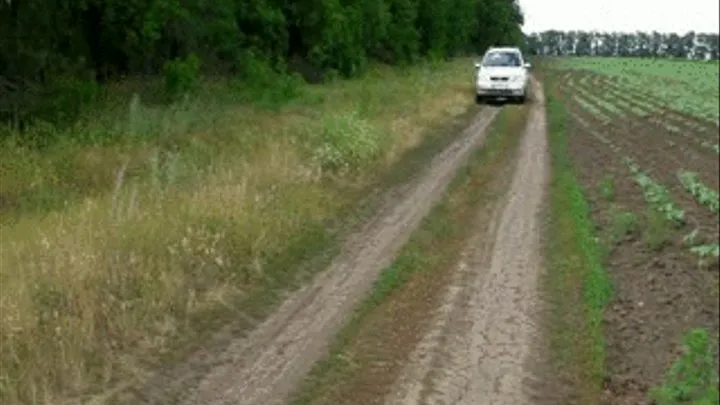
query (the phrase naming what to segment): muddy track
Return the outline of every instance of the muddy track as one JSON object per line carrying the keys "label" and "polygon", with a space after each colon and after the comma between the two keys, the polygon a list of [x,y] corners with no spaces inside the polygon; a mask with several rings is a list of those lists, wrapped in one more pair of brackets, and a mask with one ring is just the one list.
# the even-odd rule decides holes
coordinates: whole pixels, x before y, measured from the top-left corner
{"label": "muddy track", "polygon": [[540,386],[532,371],[532,354],[539,329],[536,324],[540,303],[537,290],[542,264],[540,253],[540,212],[548,179],[549,166],[544,101],[541,87],[535,81],[533,90],[535,97],[519,152],[518,163],[506,198],[494,208],[493,218],[484,229],[478,229],[462,255],[453,280],[446,290],[442,305],[436,310],[431,328],[418,346],[385,403],[389,405],[519,405],[535,403],[540,394],[529,387]]}
{"label": "muddy track", "polygon": [[128,404],[235,405],[275,405],[283,403],[310,370],[313,364],[327,353],[327,347],[349,315],[372,286],[381,271],[391,264],[396,254],[432,207],[443,195],[459,166],[463,164],[472,152],[484,142],[487,129],[499,110],[490,106],[481,110],[458,139],[432,160],[424,172],[419,174],[414,181],[392,192],[374,219],[348,240],[339,256],[308,285],[289,296],[272,315],[246,336],[234,340],[220,348],[208,347],[204,353],[198,352],[180,369],[149,379],[146,387],[124,398],[119,402]]}

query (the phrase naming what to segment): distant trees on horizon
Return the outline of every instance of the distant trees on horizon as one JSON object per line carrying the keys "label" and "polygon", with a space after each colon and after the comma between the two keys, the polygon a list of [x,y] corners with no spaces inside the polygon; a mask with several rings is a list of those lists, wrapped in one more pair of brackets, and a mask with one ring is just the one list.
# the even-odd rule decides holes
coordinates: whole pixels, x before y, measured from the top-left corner
{"label": "distant trees on horizon", "polygon": [[718,60],[718,33],[703,33],[691,31],[684,34],[654,32],[618,32],[546,30],[525,35],[526,49],[529,54],[547,56],[592,56],[615,57],[660,57],[698,60],[713,59]]}

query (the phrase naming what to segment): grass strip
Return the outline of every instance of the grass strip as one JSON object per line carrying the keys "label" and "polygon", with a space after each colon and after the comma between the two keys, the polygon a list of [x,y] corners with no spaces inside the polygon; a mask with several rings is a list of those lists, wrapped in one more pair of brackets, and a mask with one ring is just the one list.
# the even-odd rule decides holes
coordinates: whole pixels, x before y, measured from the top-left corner
{"label": "grass strip", "polygon": [[548,99],[547,107],[552,167],[552,179],[549,197],[549,217],[546,252],[547,268],[544,285],[549,300],[547,326],[553,366],[559,371],[557,378],[563,379],[562,385],[573,391],[569,396],[577,404],[590,405],[598,402],[604,376],[605,349],[603,329],[604,310],[611,296],[611,285],[602,264],[603,254],[600,247],[596,242],[588,204],[584,197],[583,189],[576,178],[568,152],[567,113],[561,102],[554,97],[552,79],[545,82]]}

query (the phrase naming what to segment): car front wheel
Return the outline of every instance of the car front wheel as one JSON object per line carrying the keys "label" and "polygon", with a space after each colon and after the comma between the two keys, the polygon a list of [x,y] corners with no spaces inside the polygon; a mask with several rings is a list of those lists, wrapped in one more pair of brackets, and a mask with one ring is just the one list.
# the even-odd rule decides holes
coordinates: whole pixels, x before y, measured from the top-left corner
{"label": "car front wheel", "polygon": [[477,94],[476,93],[475,100],[476,104],[482,104],[484,103],[484,99],[481,95]]}

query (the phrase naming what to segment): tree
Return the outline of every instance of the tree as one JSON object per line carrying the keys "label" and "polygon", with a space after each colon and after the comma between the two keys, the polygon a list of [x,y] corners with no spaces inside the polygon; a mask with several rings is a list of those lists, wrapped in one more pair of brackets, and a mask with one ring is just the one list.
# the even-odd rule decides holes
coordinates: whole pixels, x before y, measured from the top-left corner
{"label": "tree", "polygon": [[679,35],[675,33],[670,33],[672,34],[667,35],[664,42],[667,50],[668,55],[674,58],[685,58],[685,52],[684,45]]}
{"label": "tree", "polygon": [[649,34],[644,32],[639,32],[639,31],[634,34],[636,39],[636,45],[637,49],[635,54],[640,57],[647,57],[651,56],[651,38]]}
{"label": "tree", "polygon": [[[391,63],[407,63],[429,56],[441,59],[472,51],[479,52],[492,45],[523,45],[524,37],[520,29],[523,22],[522,12],[516,0],[145,0],[76,0],[70,1],[14,0],[0,2],[0,80],[21,92],[35,89],[36,97],[17,97],[37,104],[57,93],[56,83],[66,83],[68,78],[78,81],[101,82],[125,75],[146,74],[162,74],[167,62],[180,63],[191,55],[199,59],[205,71],[220,74],[242,74],[262,64],[277,70],[303,65],[320,77],[326,72],[335,71],[345,76],[361,74],[371,59]],[[14,105],[9,109],[1,105],[0,110],[24,110],[33,116],[35,107]],[[2,94],[0,104],[7,104],[12,97]]]}
{"label": "tree", "polygon": [[588,56],[593,55],[593,34],[588,32],[581,32],[583,31],[577,33],[577,42],[575,50],[575,55],[580,56]]}
{"label": "tree", "polygon": [[563,34],[563,44],[562,51],[563,55],[575,55],[575,51],[577,32],[575,31],[570,31]]}
{"label": "tree", "polygon": [[632,57],[661,57],[702,59],[707,58],[718,59],[718,33],[697,33],[691,31],[681,36],[677,33],[643,32],[638,31],[633,33],[613,32],[614,33],[602,32],[572,31],[566,32],[555,30],[548,30],[543,32],[532,33],[526,36],[528,47],[534,54],[556,56],[572,55],[583,56],[588,55],[609,57],[609,56]]}
{"label": "tree", "polygon": [[707,34],[706,41],[707,46],[709,49],[710,57],[715,60],[717,60],[719,56],[719,52],[718,45],[719,47],[718,35],[716,32],[711,34]]}
{"label": "tree", "polygon": [[681,37],[680,41],[680,45],[682,48],[683,56],[687,58],[687,57],[691,57],[694,53],[695,41],[696,35],[694,31],[690,31]]}

